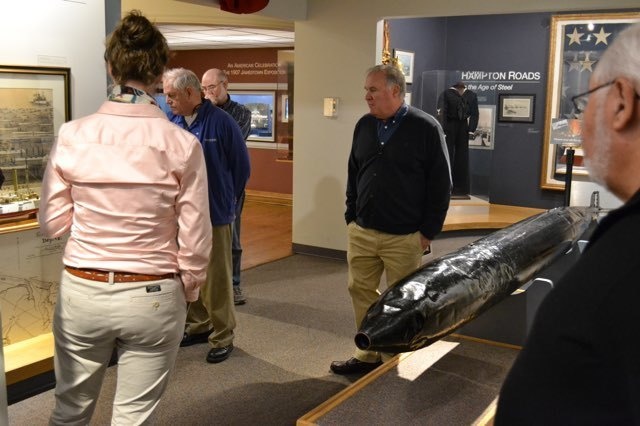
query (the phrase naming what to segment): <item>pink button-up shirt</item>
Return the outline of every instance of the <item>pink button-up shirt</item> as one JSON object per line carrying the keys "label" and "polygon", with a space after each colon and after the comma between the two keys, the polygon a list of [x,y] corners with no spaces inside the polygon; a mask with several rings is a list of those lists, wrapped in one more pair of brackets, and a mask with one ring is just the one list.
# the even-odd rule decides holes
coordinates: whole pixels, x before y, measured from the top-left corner
{"label": "pink button-up shirt", "polygon": [[95,114],[63,124],[51,153],[43,181],[38,221],[45,236],[56,237],[71,231],[62,260],[66,266],[157,275],[179,271],[188,301],[197,300],[199,286],[204,283],[211,245],[211,231],[205,163],[200,143],[193,135],[168,121],[165,114],[153,104],[131,104],[106,101]]}

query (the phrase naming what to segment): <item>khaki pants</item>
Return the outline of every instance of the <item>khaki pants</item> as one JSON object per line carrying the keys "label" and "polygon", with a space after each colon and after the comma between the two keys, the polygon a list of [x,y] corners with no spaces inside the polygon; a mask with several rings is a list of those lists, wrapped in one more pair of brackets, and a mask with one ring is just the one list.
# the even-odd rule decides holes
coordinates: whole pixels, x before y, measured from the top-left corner
{"label": "khaki pants", "polygon": [[186,313],[186,304],[183,285],[178,278],[152,281],[111,284],[82,279],[63,271],[54,315],[53,328],[55,347],[54,363],[56,380],[55,405],[50,421],[51,425],[87,425],[94,411],[106,368],[115,347],[118,355],[117,385],[113,405],[112,424],[133,425],[148,423],[165,389],[178,352]]}
{"label": "khaki pants", "polygon": [[227,346],[233,343],[234,331],[236,324],[232,285],[232,224],[212,227],[212,248],[208,266],[206,282],[200,289],[200,296],[198,300],[189,304],[187,315],[187,325],[185,331],[189,334],[203,333],[210,329],[214,330],[209,337],[209,342],[212,348],[219,348]]}
{"label": "khaki pants", "polygon": [[[358,329],[369,307],[377,300],[380,295],[379,287],[382,273],[386,271],[386,278],[387,286],[392,285],[418,268],[421,264],[422,250],[419,232],[405,235],[395,235],[361,227],[353,221],[348,225],[348,245],[347,250],[348,270],[348,287],[352,300],[356,325]],[[355,350],[354,357],[364,362],[375,362],[390,357],[373,351]]]}

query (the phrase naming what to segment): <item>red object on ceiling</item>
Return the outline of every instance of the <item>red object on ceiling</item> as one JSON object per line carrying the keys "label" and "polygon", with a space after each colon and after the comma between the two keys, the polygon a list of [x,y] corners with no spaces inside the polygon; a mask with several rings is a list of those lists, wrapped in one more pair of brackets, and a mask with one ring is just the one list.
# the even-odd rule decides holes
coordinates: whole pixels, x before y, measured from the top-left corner
{"label": "red object on ceiling", "polygon": [[248,14],[257,12],[265,8],[269,2],[269,0],[219,0],[221,10],[233,13],[240,14]]}

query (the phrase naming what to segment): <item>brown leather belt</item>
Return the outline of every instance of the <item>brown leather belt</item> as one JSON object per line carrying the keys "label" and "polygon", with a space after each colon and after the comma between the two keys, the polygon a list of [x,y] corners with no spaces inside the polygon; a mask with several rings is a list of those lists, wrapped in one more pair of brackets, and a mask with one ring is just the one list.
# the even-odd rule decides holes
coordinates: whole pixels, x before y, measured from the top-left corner
{"label": "brown leather belt", "polygon": [[77,277],[89,280],[101,282],[109,282],[109,278],[110,274],[113,274],[113,282],[120,283],[129,282],[152,281],[167,279],[173,279],[176,274],[174,273],[170,273],[162,275],[152,275],[121,272],[111,272],[93,269],[69,267],[71,266],[65,266],[65,270],[71,274]]}

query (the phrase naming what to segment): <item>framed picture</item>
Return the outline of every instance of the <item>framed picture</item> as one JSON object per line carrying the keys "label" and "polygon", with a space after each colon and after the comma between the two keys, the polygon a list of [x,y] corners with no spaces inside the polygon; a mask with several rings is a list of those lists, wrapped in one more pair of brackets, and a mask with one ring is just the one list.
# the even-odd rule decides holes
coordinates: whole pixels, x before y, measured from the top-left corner
{"label": "framed picture", "polygon": [[498,94],[498,122],[505,122],[534,123],[535,94],[525,94],[521,95],[515,94]]}
{"label": "framed picture", "polygon": [[397,48],[394,52],[395,57],[405,77],[406,83],[412,83],[413,81],[414,57],[414,53],[409,51],[397,50]]}
{"label": "framed picture", "polygon": [[[544,128],[541,180],[541,188],[547,189],[563,190],[566,170],[563,144],[553,144],[553,124],[560,119],[581,119],[570,99],[574,96],[587,91],[591,75],[597,66],[602,54],[621,31],[634,22],[640,21],[640,12],[560,15],[552,16],[550,27],[550,42]],[[582,166],[582,151],[578,150],[575,155],[573,170],[573,175],[588,175],[586,168]]]}
{"label": "framed picture", "polygon": [[233,100],[247,107],[252,112],[251,125],[251,130],[247,140],[252,141],[266,141],[271,142],[275,141],[274,132],[275,91],[253,91],[229,90],[229,94]]}
{"label": "framed picture", "polygon": [[496,105],[478,105],[479,113],[478,125],[475,132],[469,135],[469,148],[478,149],[493,149],[494,147],[493,140],[494,142],[495,128],[495,115]]}
{"label": "framed picture", "polygon": [[0,193],[0,221],[12,217],[21,218],[28,212],[37,210],[37,201],[40,195],[41,183],[49,154],[61,125],[71,119],[70,92],[70,68],[0,65],[0,167],[5,178]]}
{"label": "framed picture", "polygon": [[287,94],[283,94],[281,97],[281,105],[280,109],[281,121],[286,124],[289,120],[289,98]]}

